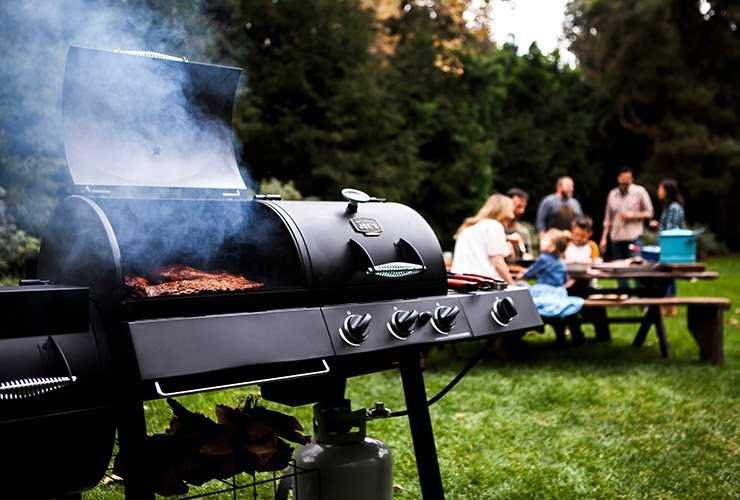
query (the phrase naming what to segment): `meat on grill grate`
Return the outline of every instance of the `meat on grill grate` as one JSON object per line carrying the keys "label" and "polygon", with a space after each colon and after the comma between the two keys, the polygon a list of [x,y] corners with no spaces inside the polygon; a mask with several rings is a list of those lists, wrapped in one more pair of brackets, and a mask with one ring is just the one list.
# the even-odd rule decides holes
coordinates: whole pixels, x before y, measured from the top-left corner
{"label": "meat on grill grate", "polygon": [[224,277],[241,277],[220,271],[216,272],[210,272],[204,271],[181,264],[173,264],[159,267],[150,273],[148,278],[150,282],[155,283],[182,281],[188,280],[209,279]]}
{"label": "meat on grill grate", "polygon": [[200,270],[180,264],[161,266],[150,273],[150,280],[142,276],[128,275],[124,277],[124,284],[131,289],[134,295],[140,297],[152,297],[190,295],[205,293],[232,292],[244,291],[261,287],[262,283],[251,281],[244,276],[227,273],[222,271],[210,272]]}

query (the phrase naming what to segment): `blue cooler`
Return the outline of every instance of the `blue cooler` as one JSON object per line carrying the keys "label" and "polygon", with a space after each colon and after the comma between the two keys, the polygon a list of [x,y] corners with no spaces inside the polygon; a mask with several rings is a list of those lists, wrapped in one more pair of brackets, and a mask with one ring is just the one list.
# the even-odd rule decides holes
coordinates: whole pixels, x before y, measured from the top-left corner
{"label": "blue cooler", "polygon": [[660,232],[659,238],[660,252],[660,262],[669,264],[680,263],[692,263],[696,261],[696,257],[697,235],[693,231],[685,229],[673,229]]}

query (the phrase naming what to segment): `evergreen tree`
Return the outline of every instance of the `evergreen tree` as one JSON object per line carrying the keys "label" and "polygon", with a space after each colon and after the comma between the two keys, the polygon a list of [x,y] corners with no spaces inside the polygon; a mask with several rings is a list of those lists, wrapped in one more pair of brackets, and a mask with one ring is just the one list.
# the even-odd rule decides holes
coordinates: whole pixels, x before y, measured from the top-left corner
{"label": "evergreen tree", "polygon": [[376,35],[373,12],[353,0],[281,1],[266,0],[254,2],[221,2],[210,5],[209,12],[219,27],[216,49],[224,59],[245,69],[246,85],[235,112],[235,126],[244,148],[244,158],[255,176],[294,180],[300,192],[335,200],[342,186],[355,186],[392,199],[402,199],[418,185],[413,147],[408,140],[402,126],[404,121],[383,84],[383,64],[371,49]]}
{"label": "evergreen tree", "polygon": [[389,57],[389,74],[387,82],[405,117],[405,130],[415,144],[417,157],[421,166],[422,184],[408,201],[431,221],[444,247],[451,247],[453,234],[462,220],[476,211],[493,189],[493,171],[490,159],[495,147],[494,136],[487,127],[489,99],[492,92],[487,66],[475,54],[481,49],[466,28],[461,14],[465,6],[459,2],[428,2],[422,5],[418,3],[404,3],[399,15],[386,21],[390,33],[397,40]]}
{"label": "evergreen tree", "polygon": [[[591,87],[585,83],[580,71],[560,64],[558,53],[547,57],[533,44],[523,56],[517,55],[517,46],[507,45],[491,53],[492,64],[500,65],[504,91],[501,106],[493,108],[491,126],[498,139],[498,149],[493,159],[496,173],[496,184],[504,188],[518,186],[528,191],[535,202],[553,191],[557,177],[568,175],[575,179],[577,194],[587,212],[601,210],[602,201],[597,190],[599,183],[599,170],[590,163],[588,156],[593,118],[592,111],[593,103]],[[533,217],[537,204],[531,203],[529,209]]]}
{"label": "evergreen tree", "polygon": [[740,242],[740,226],[735,219],[740,207],[740,92],[737,84],[740,74],[740,7],[733,0],[714,0],[707,2],[676,0],[576,0],[569,3],[568,36],[582,66],[599,91],[602,108],[598,141],[604,144],[599,151],[604,158],[612,158],[612,162],[602,162],[603,169],[612,174],[615,159],[639,167],[640,178],[653,188],[663,175],[678,178],[687,197],[687,215],[690,220],[709,223],[713,230],[722,234],[736,247]]}

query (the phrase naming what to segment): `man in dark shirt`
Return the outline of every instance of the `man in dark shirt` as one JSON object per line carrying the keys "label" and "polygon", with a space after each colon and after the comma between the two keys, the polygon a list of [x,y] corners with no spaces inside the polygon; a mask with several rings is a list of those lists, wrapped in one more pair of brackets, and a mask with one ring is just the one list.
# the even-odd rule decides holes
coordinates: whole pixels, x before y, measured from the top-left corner
{"label": "man in dark shirt", "polygon": [[559,178],[556,184],[556,192],[547,196],[540,202],[537,213],[536,222],[536,228],[541,238],[548,229],[569,230],[574,219],[579,216],[583,215],[580,203],[573,197],[574,191],[574,180],[568,176]]}

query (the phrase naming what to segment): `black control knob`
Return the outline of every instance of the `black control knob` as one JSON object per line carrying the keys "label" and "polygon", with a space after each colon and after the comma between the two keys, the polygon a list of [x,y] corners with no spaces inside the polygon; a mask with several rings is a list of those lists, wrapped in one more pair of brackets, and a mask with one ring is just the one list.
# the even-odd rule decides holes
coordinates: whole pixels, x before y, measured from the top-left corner
{"label": "black control knob", "polygon": [[518,314],[518,312],[513,301],[510,297],[504,297],[495,301],[492,307],[491,314],[493,320],[498,324],[502,326],[508,325]]}
{"label": "black control knob", "polygon": [[389,332],[395,337],[404,340],[413,334],[414,332],[416,322],[419,316],[418,312],[414,310],[410,311],[402,310],[396,310],[387,325]]}
{"label": "black control knob", "polygon": [[456,318],[460,312],[459,306],[438,306],[435,310],[432,316],[432,325],[439,333],[448,334],[454,327]]}
{"label": "black control knob", "polygon": [[354,346],[359,346],[362,342],[366,340],[369,334],[368,329],[372,319],[372,316],[368,313],[361,315],[351,315],[346,317],[342,326],[339,330],[339,333],[342,339],[348,344]]}

